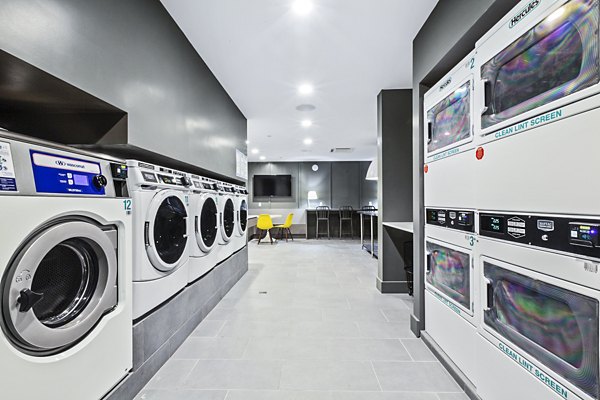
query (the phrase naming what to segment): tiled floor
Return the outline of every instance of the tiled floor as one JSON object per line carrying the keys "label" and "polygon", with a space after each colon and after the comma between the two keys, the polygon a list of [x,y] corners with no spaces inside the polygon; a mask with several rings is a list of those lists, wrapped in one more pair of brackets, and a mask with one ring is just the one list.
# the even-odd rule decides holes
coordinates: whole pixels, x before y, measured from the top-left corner
{"label": "tiled floor", "polygon": [[292,243],[281,242],[275,245],[250,243],[250,270],[179,349],[136,398],[148,400],[454,400],[468,399],[447,372],[419,339],[414,338],[408,327],[411,299],[404,295],[381,295],[375,288],[377,262],[362,251],[356,241],[323,240],[315,241],[296,240]]}

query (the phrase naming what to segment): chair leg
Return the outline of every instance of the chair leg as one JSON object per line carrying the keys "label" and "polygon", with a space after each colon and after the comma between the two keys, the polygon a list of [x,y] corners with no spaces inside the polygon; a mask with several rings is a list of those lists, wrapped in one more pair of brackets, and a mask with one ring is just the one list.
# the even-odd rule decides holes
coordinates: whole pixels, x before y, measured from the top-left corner
{"label": "chair leg", "polygon": [[331,239],[330,234],[330,222],[328,218],[327,223],[328,238],[329,240]]}
{"label": "chair leg", "polygon": [[258,232],[258,237],[259,237],[257,245],[259,245],[262,239],[262,230],[259,229]]}
{"label": "chair leg", "polygon": [[289,235],[292,240],[293,241],[294,241],[292,233],[290,228],[287,228],[289,233]]}
{"label": "chair leg", "polygon": [[320,238],[319,237],[319,220],[317,217],[316,226],[316,239]]}
{"label": "chair leg", "polygon": [[339,231],[339,237],[341,240],[342,236],[342,220],[340,216],[340,221],[339,226],[340,224]]}
{"label": "chair leg", "polygon": [[285,231],[285,236],[286,244],[288,241],[288,233],[286,229]]}
{"label": "chair leg", "polygon": [[270,228],[267,232],[268,232],[271,244],[272,246],[273,242],[273,239]]}

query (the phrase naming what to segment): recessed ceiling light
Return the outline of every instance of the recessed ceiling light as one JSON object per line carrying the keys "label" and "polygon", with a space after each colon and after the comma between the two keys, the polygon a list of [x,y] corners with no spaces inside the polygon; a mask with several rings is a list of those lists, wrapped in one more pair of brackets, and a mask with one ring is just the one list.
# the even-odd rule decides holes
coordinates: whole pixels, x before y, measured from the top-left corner
{"label": "recessed ceiling light", "polygon": [[297,14],[303,16],[308,14],[312,11],[313,7],[312,1],[308,0],[295,0],[292,6],[293,11]]}
{"label": "recessed ceiling light", "polygon": [[310,138],[305,138],[303,142],[306,145],[311,145],[313,142],[314,141]]}
{"label": "recessed ceiling light", "polygon": [[313,93],[314,92],[314,88],[311,84],[305,83],[306,84],[301,84],[298,88],[298,92],[302,95],[309,95]]}
{"label": "recessed ceiling light", "polygon": [[267,158],[264,156],[260,156],[260,160],[264,160],[263,161]]}
{"label": "recessed ceiling light", "polygon": [[254,148],[251,150],[252,154],[257,154],[259,153],[259,149],[255,148]]}
{"label": "recessed ceiling light", "polygon": [[245,142],[247,146],[249,143],[249,141],[247,140]]}
{"label": "recessed ceiling light", "polygon": [[303,120],[301,123],[302,126],[306,128],[311,127],[313,123],[311,120]]}

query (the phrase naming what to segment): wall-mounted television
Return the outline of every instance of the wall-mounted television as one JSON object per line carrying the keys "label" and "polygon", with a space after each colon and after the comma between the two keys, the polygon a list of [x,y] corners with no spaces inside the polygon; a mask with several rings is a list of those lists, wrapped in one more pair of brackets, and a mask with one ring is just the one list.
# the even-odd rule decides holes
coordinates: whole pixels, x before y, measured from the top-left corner
{"label": "wall-mounted television", "polygon": [[292,197],[292,179],[291,175],[254,175],[253,180],[253,197]]}

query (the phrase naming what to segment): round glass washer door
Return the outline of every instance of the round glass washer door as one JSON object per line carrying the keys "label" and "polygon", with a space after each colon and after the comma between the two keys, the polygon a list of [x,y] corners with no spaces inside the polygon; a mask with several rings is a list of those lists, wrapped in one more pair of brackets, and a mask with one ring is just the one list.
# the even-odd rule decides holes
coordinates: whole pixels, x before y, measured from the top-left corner
{"label": "round glass washer door", "polygon": [[103,316],[117,305],[117,227],[102,227],[90,219],[58,220],[30,236],[15,254],[2,279],[2,324],[7,337],[14,346],[25,353],[38,356],[45,356],[59,353],[79,342],[92,330]]}
{"label": "round glass washer door", "polygon": [[241,237],[246,231],[247,227],[248,207],[247,202],[245,198],[240,198],[242,199],[238,199],[238,205],[239,207],[237,211],[237,217],[238,221],[237,228],[238,233]]}
{"label": "round glass washer door", "polygon": [[236,219],[234,202],[231,197],[226,197],[221,211],[221,231],[223,239],[226,243],[230,240],[233,234],[235,226],[235,221]]}
{"label": "round glass washer door", "polygon": [[171,272],[181,265],[187,258],[188,224],[187,199],[182,193],[171,190],[163,190],[155,195],[151,202],[145,224],[145,234],[146,250],[151,263],[157,269],[164,272]]}
{"label": "round glass washer door", "polygon": [[218,210],[216,202],[213,196],[207,195],[203,195],[198,202],[197,213],[195,217],[195,231],[196,241],[199,247],[203,252],[208,253],[215,246],[218,233]]}

